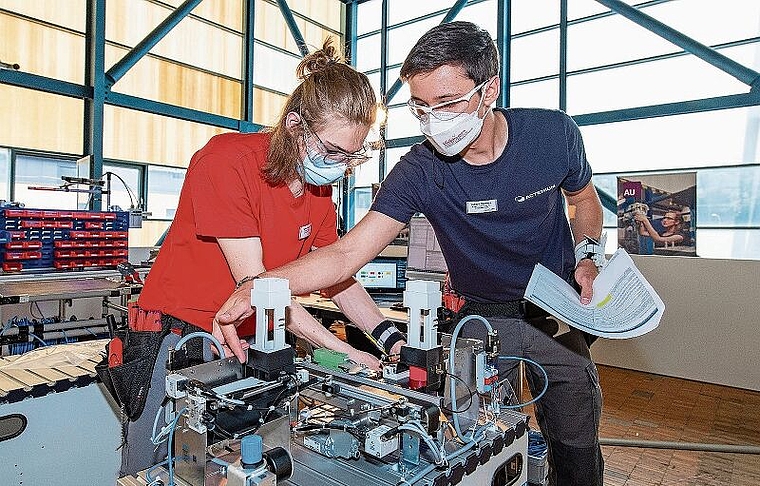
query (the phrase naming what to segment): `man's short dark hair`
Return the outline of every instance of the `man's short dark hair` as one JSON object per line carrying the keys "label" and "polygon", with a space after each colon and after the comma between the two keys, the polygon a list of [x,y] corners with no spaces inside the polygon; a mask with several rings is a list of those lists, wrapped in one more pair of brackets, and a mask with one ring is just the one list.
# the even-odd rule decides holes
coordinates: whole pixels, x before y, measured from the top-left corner
{"label": "man's short dark hair", "polygon": [[439,25],[431,29],[422,36],[411,50],[403,64],[400,73],[401,79],[406,81],[412,76],[423,73],[428,73],[444,65],[461,66],[476,85],[485,81],[499,73],[499,55],[494,42],[487,31],[470,22],[456,21]]}

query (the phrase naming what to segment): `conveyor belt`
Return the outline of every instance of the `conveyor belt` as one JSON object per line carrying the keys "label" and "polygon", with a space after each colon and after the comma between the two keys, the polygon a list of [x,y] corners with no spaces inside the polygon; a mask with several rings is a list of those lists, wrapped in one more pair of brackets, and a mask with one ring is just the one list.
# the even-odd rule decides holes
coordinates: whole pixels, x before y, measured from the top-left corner
{"label": "conveyor belt", "polygon": [[[85,386],[97,380],[97,375],[95,369],[96,364],[101,361],[101,353],[104,349],[107,340],[99,340],[60,346],[76,346],[77,356],[85,356],[84,360],[74,365],[57,365],[53,367],[24,365],[15,367],[13,363],[20,359],[28,360],[36,351],[25,354],[5,357],[0,358],[0,403],[14,403],[29,397],[41,397],[53,392],[61,392],[71,388]],[[41,347],[38,351],[48,350]]]}

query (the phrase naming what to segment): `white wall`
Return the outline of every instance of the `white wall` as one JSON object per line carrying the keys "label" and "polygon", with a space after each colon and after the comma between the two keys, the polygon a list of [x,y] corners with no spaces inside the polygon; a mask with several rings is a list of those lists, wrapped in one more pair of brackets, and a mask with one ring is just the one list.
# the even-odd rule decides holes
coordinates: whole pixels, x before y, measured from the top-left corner
{"label": "white wall", "polygon": [[631,255],[637,266],[665,302],[666,309],[659,327],[642,337],[621,341],[600,339],[592,347],[593,356],[598,363],[625,368],[760,391],[760,265],[760,261],[705,259],[701,258],[643,256]]}

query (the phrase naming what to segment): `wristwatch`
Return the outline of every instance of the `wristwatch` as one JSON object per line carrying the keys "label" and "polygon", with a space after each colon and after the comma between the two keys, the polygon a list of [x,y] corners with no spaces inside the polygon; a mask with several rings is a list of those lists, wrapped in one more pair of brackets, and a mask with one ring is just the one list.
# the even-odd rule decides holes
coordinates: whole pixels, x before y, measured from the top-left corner
{"label": "wristwatch", "polygon": [[598,240],[597,240],[585,235],[583,240],[579,244],[575,246],[576,267],[580,260],[589,259],[594,263],[598,270],[602,269],[606,263],[606,259],[604,250],[607,236],[604,232]]}

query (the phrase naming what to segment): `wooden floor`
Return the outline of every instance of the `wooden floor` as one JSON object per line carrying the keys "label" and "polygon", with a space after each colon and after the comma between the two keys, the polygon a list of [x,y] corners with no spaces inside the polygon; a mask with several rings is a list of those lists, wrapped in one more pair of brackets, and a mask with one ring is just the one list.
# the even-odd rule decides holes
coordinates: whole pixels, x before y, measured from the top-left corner
{"label": "wooden floor", "polygon": [[[604,366],[599,366],[599,370],[604,400],[600,437],[656,441],[671,441],[716,444],[735,444],[760,446],[760,393],[756,392]],[[605,486],[656,486],[660,485],[735,486],[760,486],[760,455],[603,446],[602,450],[605,462]]]}

